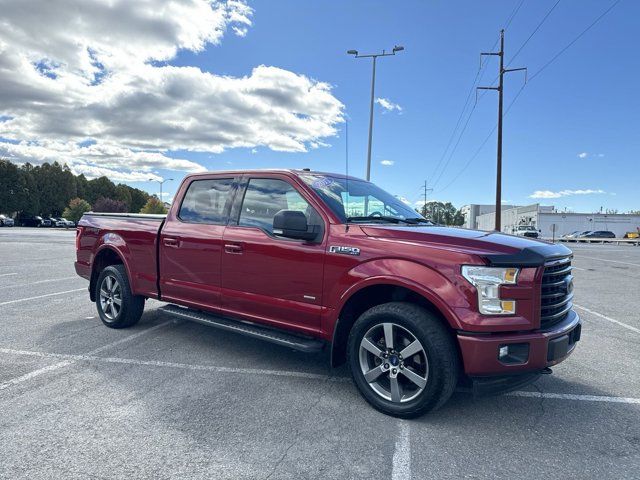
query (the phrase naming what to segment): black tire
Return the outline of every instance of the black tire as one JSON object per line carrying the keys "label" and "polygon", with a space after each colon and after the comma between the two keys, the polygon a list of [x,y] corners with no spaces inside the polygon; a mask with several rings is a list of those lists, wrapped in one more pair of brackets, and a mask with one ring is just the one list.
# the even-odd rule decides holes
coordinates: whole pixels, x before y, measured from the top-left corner
{"label": "black tire", "polygon": [[[459,376],[459,358],[452,334],[444,326],[441,319],[418,305],[404,302],[392,302],[373,307],[361,315],[353,326],[349,337],[347,350],[348,360],[354,381],[364,399],[379,411],[392,416],[403,418],[413,418],[439,408],[450,398],[457,384]],[[422,350],[413,356],[400,357],[403,366],[394,370],[391,361],[398,363],[397,351],[380,365],[378,358],[370,352],[363,352],[365,363],[373,359],[376,365],[390,367],[370,384],[366,379],[363,369],[369,368],[374,369],[374,365],[362,366],[361,343],[366,335],[388,323],[394,324],[393,328],[400,332],[391,334],[401,337],[396,341],[412,343],[411,336],[420,342]],[[397,373],[395,381],[400,383],[400,388],[405,389],[398,402],[385,398],[375,388],[384,392],[384,382],[388,381],[391,389],[391,370]],[[409,380],[408,374],[419,372],[420,368],[424,369],[420,376],[426,378],[426,384],[421,389]],[[385,352],[386,347],[384,337],[373,345]],[[411,359],[417,360],[416,368],[410,364]],[[398,352],[408,345],[397,345]],[[413,388],[417,391],[410,394],[403,394]]]}
{"label": "black tire", "polygon": [[[95,294],[97,310],[101,320],[107,327],[116,329],[125,328],[135,325],[140,319],[144,309],[145,297],[133,295],[131,291],[130,285],[125,267],[120,264],[108,266],[101,271],[95,286]],[[109,288],[109,284],[114,285],[113,281],[117,282],[118,287]],[[102,296],[101,290],[110,294],[105,297]],[[118,308],[117,301],[121,301]]]}

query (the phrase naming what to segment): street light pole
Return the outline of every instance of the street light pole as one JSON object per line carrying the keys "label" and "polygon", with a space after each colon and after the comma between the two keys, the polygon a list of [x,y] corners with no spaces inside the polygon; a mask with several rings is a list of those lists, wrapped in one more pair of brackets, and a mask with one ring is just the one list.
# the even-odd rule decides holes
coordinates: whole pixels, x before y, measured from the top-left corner
{"label": "street light pole", "polygon": [[366,180],[370,182],[371,164],[372,141],[373,123],[373,118],[375,95],[376,61],[378,57],[393,56],[398,52],[404,50],[404,46],[394,46],[392,53],[387,53],[384,49],[382,53],[374,54],[367,54],[363,55],[359,54],[357,50],[348,50],[347,54],[352,55],[356,58],[372,58],[372,78],[371,87],[370,110],[369,121],[368,144],[367,161]]}
{"label": "street light pole", "polygon": [[163,202],[162,197],[162,188],[164,183],[168,181],[173,181],[173,179],[172,178],[168,179],[159,180],[152,178],[150,178],[149,181],[154,181],[159,183],[160,187],[160,201]]}

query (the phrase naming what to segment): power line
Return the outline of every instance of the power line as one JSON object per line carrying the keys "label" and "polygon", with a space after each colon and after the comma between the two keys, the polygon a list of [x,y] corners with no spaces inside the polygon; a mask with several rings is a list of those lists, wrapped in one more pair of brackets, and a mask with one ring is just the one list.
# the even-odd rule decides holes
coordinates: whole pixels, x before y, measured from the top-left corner
{"label": "power line", "polygon": [[[560,56],[572,46],[616,6],[622,0],[616,0],[571,41],[540,68],[528,79],[528,83],[524,84],[518,91],[504,111],[503,116],[506,116],[527,85],[539,75]],[[497,128],[497,123],[484,139],[474,153],[468,160],[463,167],[446,186],[437,191],[440,193],[448,188],[464,173],[486,144]]]}
{"label": "power line", "polygon": [[562,0],[557,0],[557,1],[546,14],[541,20],[529,36],[516,52],[513,56],[508,64],[509,65],[512,63],[531,39],[537,32],[560,2]]}
{"label": "power line", "polygon": [[[506,31],[515,17],[522,6],[525,0],[521,0],[519,4],[517,5],[508,19],[504,27],[505,32]],[[497,44],[497,40],[496,44],[490,49],[493,50]]]}
{"label": "power line", "polygon": [[617,0],[600,15],[573,40],[568,44],[553,57],[547,62],[535,73],[531,76],[530,80],[532,80],[536,77],[551,64],[560,56],[574,44],[585,34],[594,26],[616,6],[622,0]]}
{"label": "power line", "polygon": [[[460,142],[468,124],[475,109],[475,104],[469,112],[469,115],[455,145],[443,167],[441,173],[436,178],[436,174],[447,154],[466,110],[472,94],[476,87],[482,79],[485,71],[484,66],[481,62],[479,67],[468,93],[460,113],[455,124],[454,128],[451,133],[444,151],[432,173],[432,178],[435,178],[434,186],[439,181],[456,149]],[[505,25],[504,30],[508,28],[524,3],[525,0],[521,0],[512,11],[507,20]],[[494,50],[499,41],[500,37],[497,37],[493,45],[490,50]]]}

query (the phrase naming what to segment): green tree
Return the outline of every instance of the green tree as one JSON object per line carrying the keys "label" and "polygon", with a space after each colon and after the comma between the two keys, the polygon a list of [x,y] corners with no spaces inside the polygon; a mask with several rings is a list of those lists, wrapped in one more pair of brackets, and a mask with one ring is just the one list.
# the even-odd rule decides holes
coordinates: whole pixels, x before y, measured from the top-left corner
{"label": "green tree", "polygon": [[20,185],[20,172],[17,166],[11,162],[5,159],[0,159],[0,213],[5,213],[10,214],[19,210],[22,193],[19,187]]}
{"label": "green tree", "polygon": [[131,196],[130,212],[139,212],[145,205],[151,196],[146,192],[137,188],[129,187]]}
{"label": "green tree", "polygon": [[82,173],[75,178],[76,186],[76,193],[79,198],[87,198],[89,191],[88,180]]}
{"label": "green tree", "polygon": [[105,176],[104,176],[87,181],[88,190],[86,197],[87,201],[95,207],[95,202],[100,198],[115,198],[117,193],[115,184]]}
{"label": "green tree", "polygon": [[91,211],[91,206],[88,202],[83,199],[79,198],[75,198],[70,201],[68,206],[63,213],[63,217],[67,219],[77,223],[85,212]]}
{"label": "green tree", "polygon": [[140,211],[140,213],[147,214],[166,214],[167,210],[164,206],[162,202],[155,196],[151,196],[147,202],[144,206]]}
{"label": "green tree", "polygon": [[444,203],[436,201],[428,202],[421,208],[420,213],[427,218],[438,224],[443,224],[453,226],[459,226],[464,224],[464,215],[449,202]]}
{"label": "green tree", "polygon": [[131,212],[130,211],[132,201],[131,188],[126,185],[122,184],[118,184],[116,187],[116,192],[115,199],[122,202],[126,205],[127,211]]}
{"label": "green tree", "polygon": [[22,195],[18,211],[25,216],[37,215],[41,213],[40,206],[40,199],[38,187],[34,175],[34,168],[29,162],[20,167],[19,189],[22,191]]}

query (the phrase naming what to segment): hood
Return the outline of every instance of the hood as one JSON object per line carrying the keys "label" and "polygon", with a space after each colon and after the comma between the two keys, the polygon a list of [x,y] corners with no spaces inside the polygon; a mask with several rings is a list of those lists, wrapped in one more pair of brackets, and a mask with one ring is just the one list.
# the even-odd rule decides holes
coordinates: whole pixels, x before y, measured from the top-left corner
{"label": "hood", "polygon": [[572,252],[566,247],[541,240],[495,232],[489,232],[459,228],[428,226],[370,225],[362,225],[362,230],[368,236],[393,240],[422,243],[439,246],[482,256],[492,265],[533,266],[543,265],[547,261],[554,258],[569,256]]}

